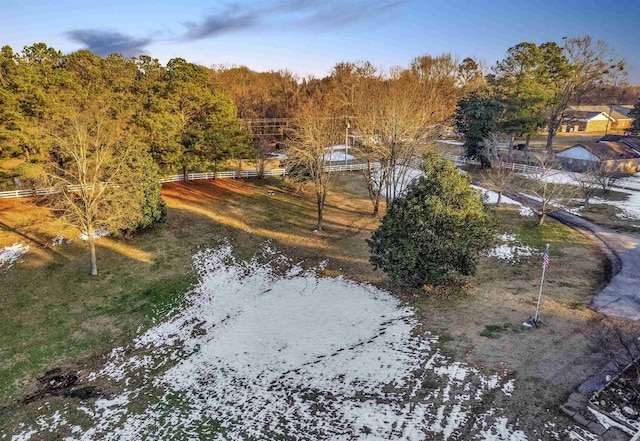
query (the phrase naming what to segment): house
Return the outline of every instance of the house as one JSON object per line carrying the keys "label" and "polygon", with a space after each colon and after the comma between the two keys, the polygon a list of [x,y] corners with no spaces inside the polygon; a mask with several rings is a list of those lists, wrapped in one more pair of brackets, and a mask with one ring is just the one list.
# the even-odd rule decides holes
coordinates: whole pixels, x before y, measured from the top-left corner
{"label": "house", "polygon": [[559,163],[565,168],[574,171],[585,171],[600,166],[604,166],[607,170],[633,174],[639,171],[640,167],[640,137],[636,137],[620,135],[607,135],[595,142],[589,143],[579,143],[555,155]]}
{"label": "house", "polygon": [[611,105],[609,106],[569,106],[566,111],[561,127],[561,132],[596,132],[605,133],[611,130],[621,131],[630,126],[632,122],[632,118],[629,115],[632,106],[620,105]]}

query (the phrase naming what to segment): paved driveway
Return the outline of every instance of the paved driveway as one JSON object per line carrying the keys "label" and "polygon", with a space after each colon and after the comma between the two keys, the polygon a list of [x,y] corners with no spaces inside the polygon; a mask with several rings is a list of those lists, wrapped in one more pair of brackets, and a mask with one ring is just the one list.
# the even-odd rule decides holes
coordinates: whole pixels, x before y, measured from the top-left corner
{"label": "paved driveway", "polygon": [[613,266],[614,270],[614,276],[608,285],[598,294],[592,300],[590,307],[596,311],[606,315],[622,317],[640,322],[640,238],[630,234],[618,232],[592,223],[572,214],[565,212],[554,212],[551,216],[568,225],[592,232],[614,256]]}

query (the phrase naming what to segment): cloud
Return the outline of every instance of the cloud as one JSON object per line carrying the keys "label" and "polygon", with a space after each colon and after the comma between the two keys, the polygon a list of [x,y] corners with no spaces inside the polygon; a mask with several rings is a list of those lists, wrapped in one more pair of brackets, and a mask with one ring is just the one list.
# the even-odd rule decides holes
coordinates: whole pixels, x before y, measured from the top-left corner
{"label": "cloud", "polygon": [[[414,0],[352,0],[348,2],[335,0],[270,0],[272,1],[242,3],[238,1],[231,3],[210,13],[200,20],[182,23],[186,30],[180,37],[164,38],[164,41],[171,40],[193,41],[216,37],[223,34],[262,27],[275,30],[284,29],[327,31],[348,26],[377,17],[385,17],[389,10]],[[126,57],[137,56],[147,52],[146,47],[153,42],[161,40],[160,35],[167,34],[166,30],[157,32],[148,38],[137,38],[115,31],[108,31],[93,29],[80,29],[66,32],[66,36],[73,41],[83,44],[85,48],[100,56],[107,56],[113,53],[119,53]]]}
{"label": "cloud", "polygon": [[107,56],[113,53],[118,53],[126,57],[138,56],[147,52],[146,48],[152,41],[152,39],[146,38],[135,38],[118,32],[87,29],[82,30],[74,30],[66,32],[66,35],[73,41],[83,44],[85,48],[98,55],[103,56]]}
{"label": "cloud", "polygon": [[407,2],[411,0],[357,0],[349,2],[330,0],[277,0],[269,2],[262,2],[259,6],[242,4],[238,2],[229,4],[222,10],[211,13],[199,22],[189,22],[184,24],[188,29],[183,38],[192,41],[220,35],[225,33],[265,26],[272,29],[289,28],[329,30],[354,24],[377,16],[381,16],[389,10]]}
{"label": "cloud", "polygon": [[332,29],[347,26],[383,15],[388,11],[407,2],[406,0],[396,0],[392,1],[386,0],[368,1],[364,0],[350,3],[332,1],[322,2],[318,2],[315,8],[310,8],[309,13],[306,17],[302,17],[301,23],[305,28],[322,29]]}
{"label": "cloud", "polygon": [[200,22],[190,22],[184,23],[188,30],[183,38],[187,40],[198,40],[214,36],[236,30],[246,29],[254,27],[259,23],[259,18],[260,14],[255,10],[248,10],[242,11],[239,5],[235,4],[228,7],[220,13],[208,15]]}

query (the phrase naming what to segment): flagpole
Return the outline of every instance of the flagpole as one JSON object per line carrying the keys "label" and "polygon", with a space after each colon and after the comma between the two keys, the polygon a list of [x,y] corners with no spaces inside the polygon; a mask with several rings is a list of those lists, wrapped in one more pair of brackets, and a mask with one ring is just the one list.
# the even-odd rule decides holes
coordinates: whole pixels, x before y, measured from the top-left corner
{"label": "flagpole", "polygon": [[537,324],[538,322],[539,311],[544,280],[546,268],[548,265],[548,261],[549,245],[547,242],[545,253],[543,257],[542,274],[539,292],[535,316],[532,324]]}

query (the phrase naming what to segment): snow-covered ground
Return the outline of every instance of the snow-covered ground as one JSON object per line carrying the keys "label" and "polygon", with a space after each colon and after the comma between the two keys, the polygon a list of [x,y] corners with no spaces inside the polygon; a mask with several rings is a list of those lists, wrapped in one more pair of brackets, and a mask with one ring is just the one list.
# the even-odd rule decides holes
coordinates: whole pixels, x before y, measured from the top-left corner
{"label": "snow-covered ground", "polygon": [[[101,229],[97,229],[95,230],[94,231],[94,240],[96,240],[102,237],[109,236],[109,232],[107,230]],[[84,241],[88,241],[88,236],[87,232],[84,232],[80,234],[79,238]]]}
{"label": "snow-covered ground", "polygon": [[109,381],[116,392],[102,399],[67,403],[64,409],[54,411],[45,403],[35,423],[25,424],[11,440],[18,441],[38,439],[50,432],[67,434],[66,440],[203,439],[240,439],[246,436],[270,439],[284,433],[295,439],[370,440],[424,440],[428,434],[458,439],[463,432],[466,439],[526,440],[524,433],[508,422],[503,410],[493,405],[496,395],[508,399],[514,389],[514,380],[503,381],[499,374],[485,375],[462,363],[450,361],[435,349],[436,336],[414,334],[414,313],[385,291],[339,278],[324,278],[293,264],[267,247],[262,256],[249,262],[237,262],[229,245],[217,249],[202,251],[194,258],[200,270],[200,281],[193,291],[186,307],[137,338],[129,348],[116,348],[102,370],[85,376],[87,383]]}
{"label": "snow-covered ground", "polygon": [[348,154],[348,147],[344,145],[337,145],[332,147],[328,147],[325,149],[326,153],[324,156],[325,161],[337,162],[351,160],[355,159],[354,155]]}
{"label": "snow-covered ground", "polygon": [[269,155],[277,159],[288,159],[288,157],[286,154],[277,152],[273,152]]}
{"label": "snow-covered ground", "polygon": [[0,249],[0,268],[6,267],[7,268],[11,267],[22,255],[26,254],[30,250],[30,246],[23,243],[16,243],[14,244]]}
{"label": "snow-covered ground", "polygon": [[464,143],[460,141],[454,140],[442,139],[444,140],[438,140],[436,141],[442,143],[446,144],[460,146],[464,145]]}
{"label": "snow-covered ground", "polygon": [[[617,207],[620,211],[619,218],[634,220],[640,219],[640,177],[632,176],[618,181],[612,191],[614,191],[628,194],[627,199],[622,201],[613,201],[596,197],[590,199],[590,203],[595,204],[605,204]],[[545,181],[554,183],[578,186],[579,184],[576,178],[577,173],[559,170],[555,170],[546,177]],[[524,177],[535,178],[535,175],[527,174],[523,174]],[[573,214],[580,214],[578,212]]]}
{"label": "snow-covered ground", "polygon": [[520,258],[543,253],[529,246],[525,245],[518,241],[514,235],[505,233],[498,236],[499,244],[497,245],[487,253],[488,257],[495,257],[501,260],[509,261],[509,263],[516,264],[520,263]]}

